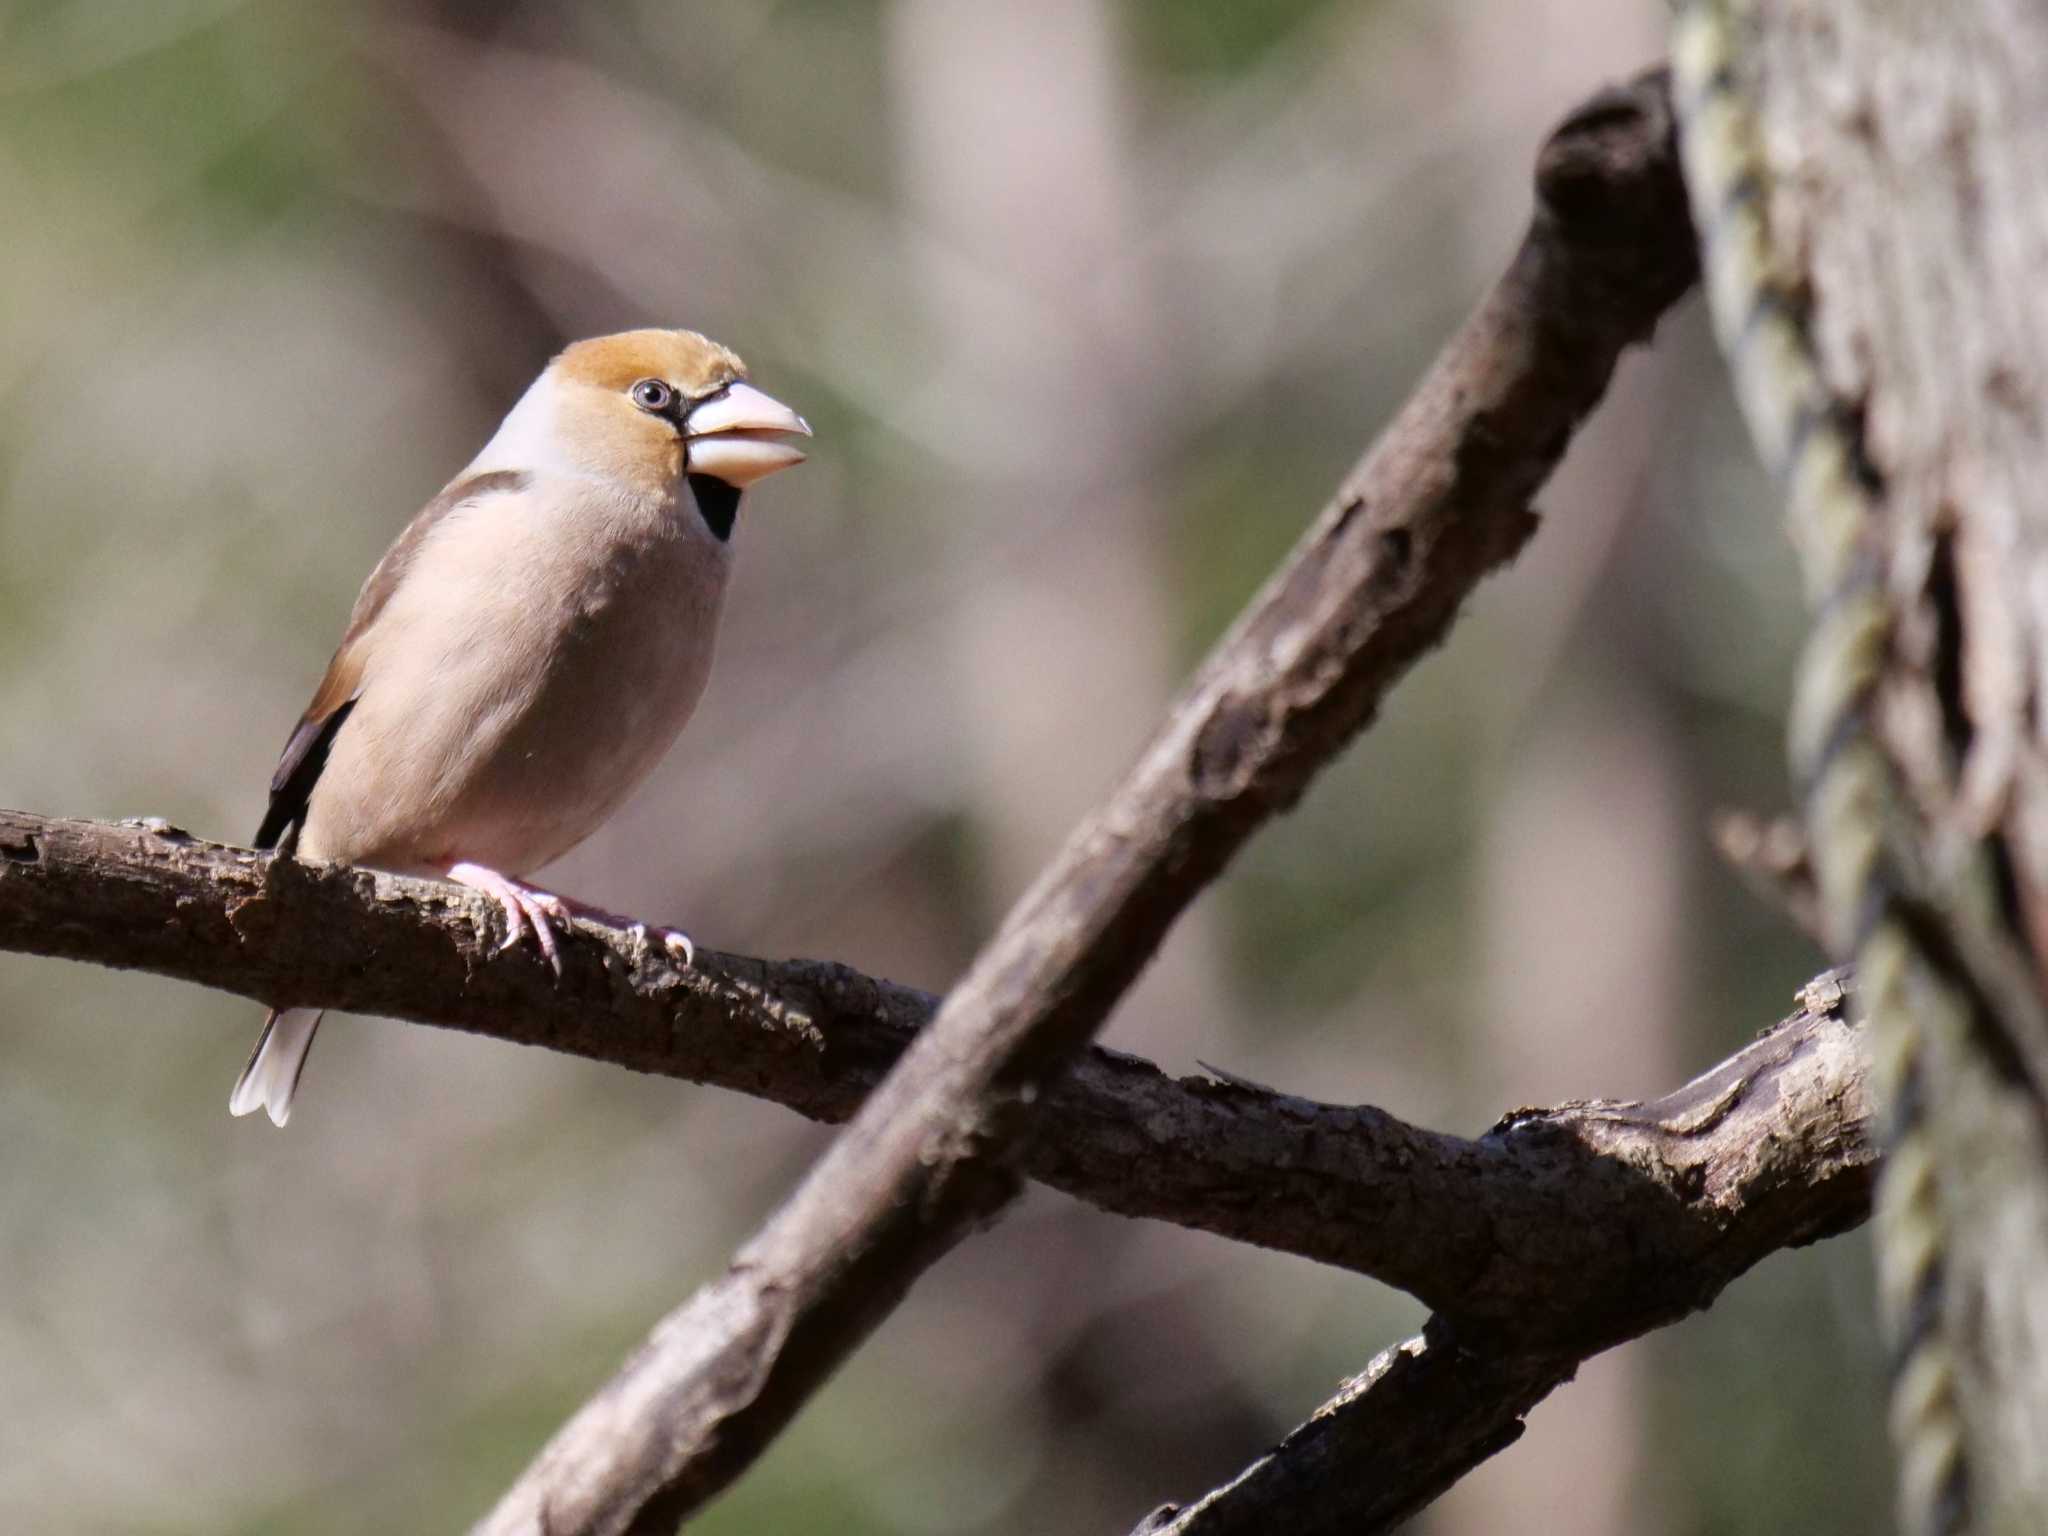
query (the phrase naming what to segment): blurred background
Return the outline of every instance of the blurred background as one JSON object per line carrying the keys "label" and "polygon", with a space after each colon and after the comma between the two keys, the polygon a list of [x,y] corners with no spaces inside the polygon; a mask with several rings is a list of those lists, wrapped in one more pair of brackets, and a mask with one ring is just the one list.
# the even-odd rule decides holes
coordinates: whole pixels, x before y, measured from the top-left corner
{"label": "blurred background", "polygon": [[[1294,539],[1514,246],[1542,134],[1583,96],[1662,54],[1661,0],[728,0],[691,6],[191,0],[0,0],[0,804],[73,816],[161,815],[208,837],[247,839],[274,760],[374,559],[566,338],[678,322],[726,340],[818,428],[814,460],[748,498],[740,569],[709,699],[656,780],[552,877],[559,887],[744,952],[822,956],[939,990],[1148,734],[1179,680]],[[0,954],[0,1522],[17,1531],[320,1532],[460,1529],[664,1310],[712,1274],[824,1143],[822,1130],[748,1099],[421,1027],[331,1020],[288,1134],[224,1111],[259,1011],[179,984]],[[1200,1058],[1276,1085],[1473,1133],[1511,1106],[1666,1091],[1782,1014],[1818,960],[1713,861],[1705,828],[1716,807],[1784,803],[1780,726],[1799,607],[1787,553],[1693,301],[1630,363],[1542,502],[1546,526],[1352,752],[1193,909],[1106,1037],[1184,1073]],[[698,1530],[1112,1533],[1231,1474],[1421,1318],[1414,1303],[1354,1277],[1034,1193],[1001,1227],[950,1258]],[[1416,1522],[1427,1533],[1865,1533],[1889,1526],[1862,1237],[1772,1259],[1702,1317],[1596,1361],[1534,1416],[1528,1436]]]}

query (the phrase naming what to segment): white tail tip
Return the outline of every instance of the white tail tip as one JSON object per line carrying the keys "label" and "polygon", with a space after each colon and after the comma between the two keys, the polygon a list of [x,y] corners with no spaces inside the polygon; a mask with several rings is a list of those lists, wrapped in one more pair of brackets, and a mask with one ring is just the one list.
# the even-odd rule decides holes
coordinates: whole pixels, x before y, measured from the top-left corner
{"label": "white tail tip", "polygon": [[230,1095],[229,1107],[232,1114],[241,1117],[262,1108],[277,1127],[288,1123],[293,1097],[322,1014],[313,1009],[294,1009],[270,1012],[250,1058]]}

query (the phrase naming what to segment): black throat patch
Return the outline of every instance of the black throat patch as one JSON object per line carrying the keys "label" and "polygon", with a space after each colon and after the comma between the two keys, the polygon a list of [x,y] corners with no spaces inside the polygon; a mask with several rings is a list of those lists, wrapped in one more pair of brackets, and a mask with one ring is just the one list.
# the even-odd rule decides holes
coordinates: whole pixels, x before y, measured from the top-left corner
{"label": "black throat patch", "polygon": [[729,541],[735,524],[741,495],[741,490],[711,475],[689,474],[685,477],[692,496],[707,528],[721,542]]}

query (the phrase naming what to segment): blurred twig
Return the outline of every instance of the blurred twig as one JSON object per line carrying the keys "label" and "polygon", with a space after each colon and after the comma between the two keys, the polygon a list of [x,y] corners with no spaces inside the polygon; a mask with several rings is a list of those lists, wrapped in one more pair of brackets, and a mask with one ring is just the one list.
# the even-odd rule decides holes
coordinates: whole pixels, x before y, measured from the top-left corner
{"label": "blurred twig", "polygon": [[1820,948],[1827,948],[1820,917],[1818,889],[1801,824],[1789,817],[1764,818],[1746,810],[1724,809],[1713,817],[1711,831],[1716,852],[1739,875],[1754,894],[1781,913]]}
{"label": "blurred twig", "polygon": [[1528,503],[1607,384],[1621,350],[1643,337],[1694,278],[1692,244],[1661,77],[1589,102],[1554,135],[1538,165],[1538,209],[1519,255],[1295,552],[1208,660],[1124,783],[1080,826],[842,1136],[721,1277],[689,1300],[564,1428],[479,1529],[488,1532],[616,1532],[670,1529],[746,1466],[931,1263],[1012,1200],[1032,1109],[1127,988],[1181,910],[1262,823],[1297,799],[1313,775],[1370,719],[1388,687],[1444,633],[1477,580],[1515,554],[1535,526]]}

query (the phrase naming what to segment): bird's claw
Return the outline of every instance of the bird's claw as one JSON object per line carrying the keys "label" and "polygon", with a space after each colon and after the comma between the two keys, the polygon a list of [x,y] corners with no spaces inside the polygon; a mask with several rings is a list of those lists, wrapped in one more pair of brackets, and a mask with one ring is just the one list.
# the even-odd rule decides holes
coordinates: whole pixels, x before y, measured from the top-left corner
{"label": "bird's claw", "polygon": [[553,923],[567,918],[568,909],[562,899],[482,866],[463,863],[447,870],[450,879],[495,898],[499,904],[507,930],[504,940],[495,947],[498,954],[515,949],[529,933],[557,979],[564,971]]}
{"label": "bird's claw", "polygon": [[690,936],[682,930],[664,927],[652,927],[643,921],[633,921],[628,930],[636,944],[650,944],[655,933],[659,935],[662,949],[673,959],[679,958],[684,968],[693,968],[695,963],[695,946]]}
{"label": "bird's claw", "polygon": [[[515,948],[522,936],[522,930],[531,929],[536,945],[558,979],[564,972],[553,924],[567,916],[558,899],[544,892],[520,888],[507,903],[508,933],[500,951]],[[516,923],[511,914],[516,912],[518,916]]]}

